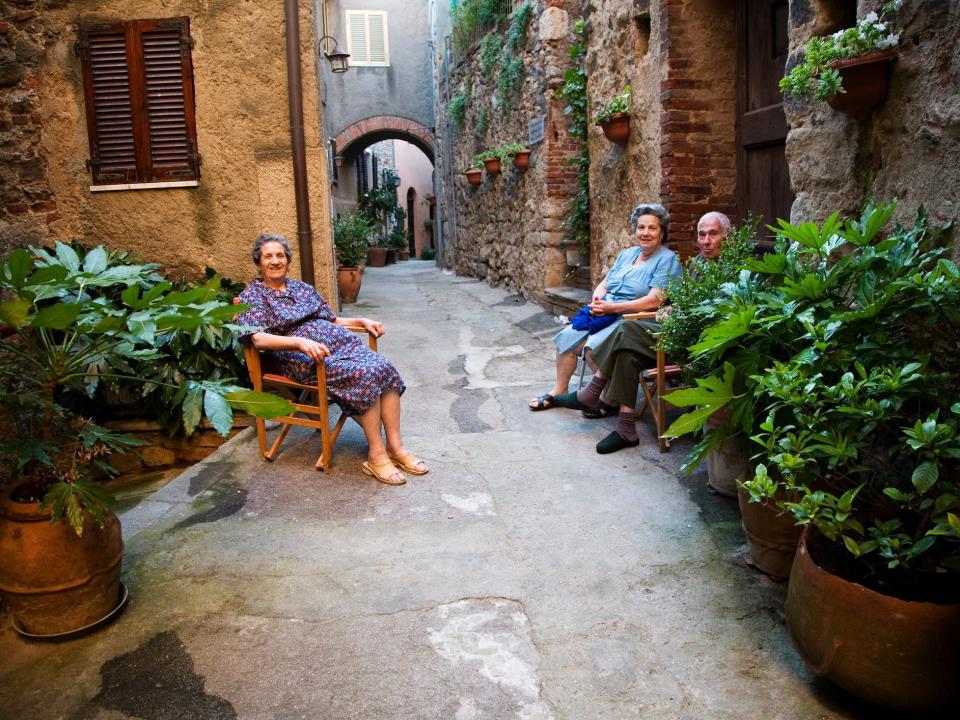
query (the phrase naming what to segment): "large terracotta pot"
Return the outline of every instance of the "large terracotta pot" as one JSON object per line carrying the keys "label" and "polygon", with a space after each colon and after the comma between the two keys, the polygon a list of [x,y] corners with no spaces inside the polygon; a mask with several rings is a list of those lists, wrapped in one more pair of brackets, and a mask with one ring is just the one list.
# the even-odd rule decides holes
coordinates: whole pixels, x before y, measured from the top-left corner
{"label": "large terracotta pot", "polygon": [[626,146],[629,137],[630,117],[629,113],[617,113],[608,120],[602,121],[597,121],[607,139],[621,146]]}
{"label": "large terracotta pot", "polygon": [[22,629],[33,635],[59,635],[85,628],[110,615],[118,604],[123,546],[119,519],[109,512],[101,529],[89,513],[85,513],[82,536],[78,537],[64,521],[50,526],[50,512],[40,509],[39,503],[15,502],[8,491],[0,500],[0,585],[10,610]]}
{"label": "large terracotta pot", "polygon": [[351,304],[356,302],[362,280],[362,272],[359,268],[353,267],[342,267],[337,270],[338,287],[339,297],[342,304]]}
{"label": "large terracotta pot", "polygon": [[901,717],[914,717],[920,713],[943,712],[942,718],[956,711],[960,697],[960,604],[940,604],[907,601],[885,595],[825,571],[810,554],[811,544],[817,552],[816,531],[808,531],[799,545],[791,574],[786,605],[786,623],[799,654],[816,675],[826,677],[850,692],[884,708],[902,713]]}
{"label": "large terracotta pot", "polygon": [[845,92],[836,94],[828,103],[836,110],[857,116],[866,116],[879,106],[884,101],[888,89],[891,64],[897,55],[897,50],[890,49],[835,61],[830,65],[840,73]]}
{"label": "large terracotta pot", "polygon": [[367,265],[374,267],[382,267],[386,264],[387,249],[386,247],[378,246],[372,246],[368,248],[367,257]]}
{"label": "large terracotta pot", "polygon": [[748,492],[738,487],[738,499],[742,520],[742,526],[747,539],[753,565],[758,569],[776,579],[785,579],[789,577],[797,545],[802,529],[794,524],[794,517],[788,512],[780,512],[773,500],[767,500],[757,503],[750,503]]}

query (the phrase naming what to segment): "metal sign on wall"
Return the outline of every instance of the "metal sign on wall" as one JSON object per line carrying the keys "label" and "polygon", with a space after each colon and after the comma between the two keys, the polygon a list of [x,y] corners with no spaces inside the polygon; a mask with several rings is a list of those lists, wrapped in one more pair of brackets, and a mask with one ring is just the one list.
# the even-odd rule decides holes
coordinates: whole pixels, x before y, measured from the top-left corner
{"label": "metal sign on wall", "polygon": [[542,115],[531,120],[528,125],[528,145],[532,145],[539,142],[543,141],[545,134],[545,124],[546,116]]}

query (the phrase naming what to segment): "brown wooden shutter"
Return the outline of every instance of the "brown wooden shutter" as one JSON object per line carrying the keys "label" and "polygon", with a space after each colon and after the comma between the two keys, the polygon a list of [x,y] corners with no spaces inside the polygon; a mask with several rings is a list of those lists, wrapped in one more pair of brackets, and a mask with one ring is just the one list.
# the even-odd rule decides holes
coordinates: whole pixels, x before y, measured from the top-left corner
{"label": "brown wooden shutter", "polygon": [[155,182],[199,178],[199,157],[197,150],[189,18],[173,18],[90,26],[81,29],[78,49],[83,61],[91,155],[89,162],[95,184],[126,182]]}

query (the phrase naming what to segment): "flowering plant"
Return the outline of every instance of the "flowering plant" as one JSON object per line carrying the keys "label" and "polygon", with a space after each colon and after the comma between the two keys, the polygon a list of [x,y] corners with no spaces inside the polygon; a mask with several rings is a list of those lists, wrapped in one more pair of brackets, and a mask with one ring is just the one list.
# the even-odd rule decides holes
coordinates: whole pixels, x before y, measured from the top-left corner
{"label": "flowering plant", "polygon": [[610,102],[597,108],[593,112],[593,118],[595,122],[605,122],[610,120],[614,115],[627,112],[631,103],[631,88],[628,84],[623,93],[617,96]]}
{"label": "flowering plant", "polygon": [[845,92],[839,72],[830,64],[838,60],[859,56],[896,47],[899,43],[899,35],[893,32],[889,16],[899,10],[903,0],[894,0],[883,5],[880,14],[870,11],[855,27],[837,31],[832,36],[811,38],[805,48],[805,60],[797,65],[778,83],[781,91],[797,97],[814,97],[818,100],[829,101],[837,94]]}

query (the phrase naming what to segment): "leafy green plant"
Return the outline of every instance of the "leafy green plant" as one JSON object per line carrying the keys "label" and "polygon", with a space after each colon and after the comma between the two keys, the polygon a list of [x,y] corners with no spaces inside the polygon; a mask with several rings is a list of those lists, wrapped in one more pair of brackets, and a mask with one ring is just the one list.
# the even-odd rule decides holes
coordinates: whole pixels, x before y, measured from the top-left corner
{"label": "leafy green plant", "polygon": [[897,11],[902,3],[898,0],[884,5],[880,15],[875,12],[868,13],[855,27],[838,31],[831,36],[810,38],[805,48],[803,61],[795,65],[779,84],[781,91],[797,97],[812,97],[821,101],[828,101],[838,93],[845,93],[840,73],[830,65],[836,61],[896,47],[899,43],[899,35],[894,33],[891,26],[890,16]]}
{"label": "leafy green plant", "polygon": [[[779,488],[788,497],[775,500],[801,524],[813,526],[838,549],[840,562],[858,570],[860,581],[883,592],[911,596],[915,584],[960,570],[960,333],[960,268],[948,258],[950,229],[929,226],[922,208],[912,229],[897,227],[887,236],[880,234],[894,210],[894,204],[867,208],[858,222],[830,216],[822,225],[779,222],[777,251],[745,262],[746,269],[714,301],[717,318],[689,350],[708,361],[710,373],[693,388],[670,394],[670,403],[700,408],[680,417],[666,432],[671,437],[696,428],[723,406],[731,412],[725,431],[736,428],[752,439],[756,476],[744,484],[753,499],[773,498]],[[702,454],[718,432],[710,432],[696,450]]]}
{"label": "leafy green plant", "polygon": [[432,248],[422,248],[420,252],[420,259],[425,260],[431,260],[435,259],[435,250]]}
{"label": "leafy green plant", "polygon": [[528,2],[523,5],[514,12],[507,32],[506,41],[506,48],[508,53],[515,55],[520,52],[525,41],[533,10],[532,5]]}
{"label": "leafy green plant", "polygon": [[[131,438],[118,435],[77,414],[68,404],[71,394],[92,397],[102,382],[112,380],[170,387],[181,410],[183,427],[192,431],[205,414],[217,430],[226,436],[232,426],[232,407],[270,418],[292,411],[287,401],[215,379],[186,379],[178,386],[153,376],[136,376],[131,364],[158,358],[165,340],[177,332],[234,328],[229,321],[245,307],[216,299],[222,284],[217,276],[190,290],[176,291],[169,282],[156,282],[155,265],[126,263],[125,256],[112,256],[101,246],[84,253],[58,241],[53,251],[37,248],[14,250],[0,265],[0,290],[6,298],[0,305],[0,321],[5,327],[0,344],[0,404],[7,411],[0,422],[0,455],[5,461],[0,468],[0,482],[18,481],[20,500],[39,499],[52,510],[54,523],[65,517],[77,533],[81,532],[84,508],[101,520],[110,497],[88,477],[93,467],[109,473],[102,456],[137,445]],[[115,297],[100,290],[119,285],[124,289]]]}
{"label": "leafy green plant", "polygon": [[465,123],[467,98],[463,95],[457,95],[451,99],[449,107],[449,112],[452,118],[460,130],[463,130]]}
{"label": "leafy green plant", "polygon": [[368,218],[357,210],[338,215],[334,220],[333,227],[337,261],[339,267],[359,267],[365,259],[369,245],[369,237],[372,231]]}
{"label": "leafy green plant", "polygon": [[688,349],[697,342],[705,328],[717,319],[717,309],[708,302],[719,296],[723,286],[736,280],[744,263],[754,252],[759,221],[749,215],[741,226],[730,228],[722,243],[719,257],[715,261],[704,262],[692,257],[686,265],[681,275],[670,282],[666,290],[667,296],[670,300],[669,311],[661,321],[658,345],[672,361],[684,368],[685,375],[690,382],[706,373],[705,360],[701,358],[693,359]]}
{"label": "leafy green plant", "polygon": [[477,121],[474,130],[475,136],[481,140],[485,137],[488,127],[489,121],[487,107],[483,107],[478,111]]}
{"label": "leafy green plant", "polygon": [[512,108],[510,102],[511,98],[517,94],[522,87],[524,78],[524,63],[522,57],[509,57],[509,59],[505,58],[500,72],[497,77],[497,96],[501,112],[509,112]]}
{"label": "leafy green plant", "polygon": [[614,98],[609,102],[596,108],[593,112],[593,118],[595,122],[605,122],[610,120],[615,115],[628,112],[631,104],[632,96],[632,91],[630,85],[627,85],[624,92]]}
{"label": "leafy green plant", "polygon": [[500,52],[503,47],[504,40],[498,33],[492,32],[484,36],[481,42],[478,65],[482,76],[489,78],[499,64],[500,58]]}
{"label": "leafy green plant", "polygon": [[565,71],[563,84],[556,90],[556,96],[566,102],[563,112],[569,119],[568,129],[571,135],[580,141],[579,155],[570,161],[578,169],[577,184],[577,191],[572,201],[570,213],[564,224],[567,229],[569,239],[577,243],[581,254],[585,253],[589,241],[590,231],[589,190],[589,154],[587,142],[588,128],[588,116],[587,81],[583,60],[586,53],[585,22],[579,18],[573,26],[577,39],[571,47],[570,56],[576,64]]}

